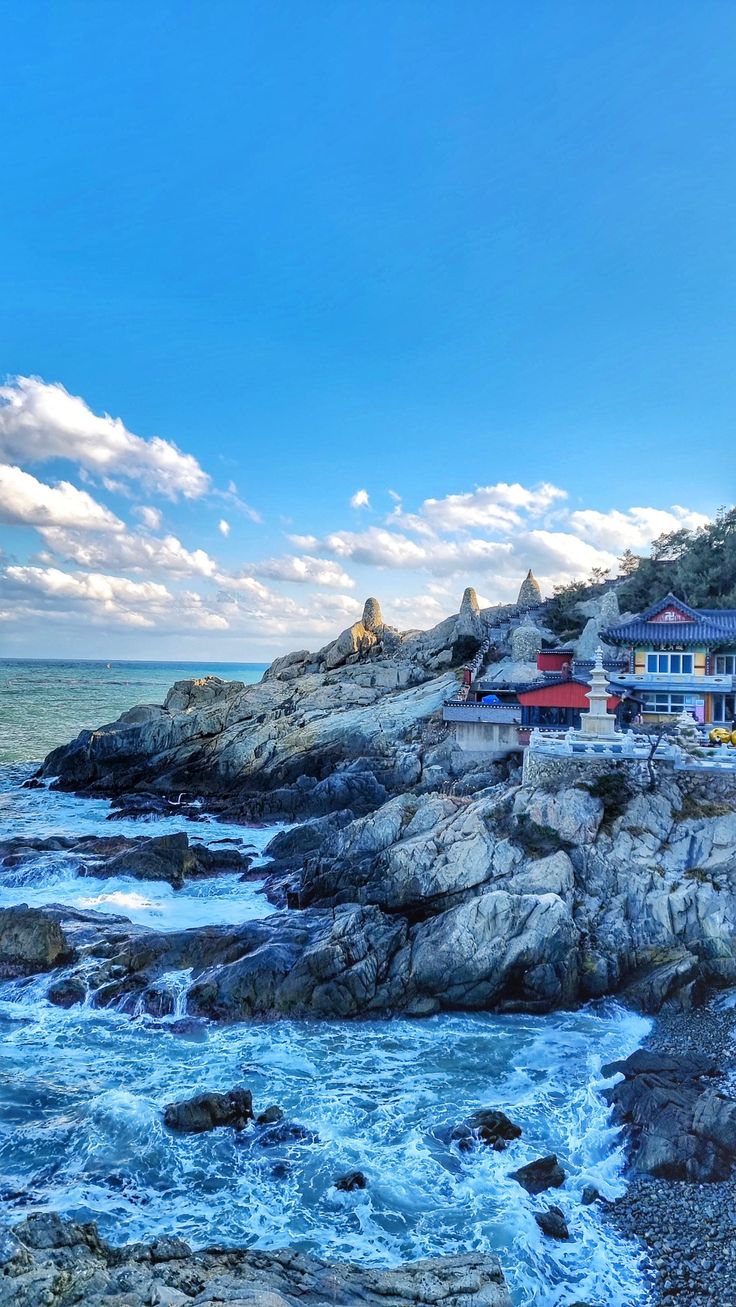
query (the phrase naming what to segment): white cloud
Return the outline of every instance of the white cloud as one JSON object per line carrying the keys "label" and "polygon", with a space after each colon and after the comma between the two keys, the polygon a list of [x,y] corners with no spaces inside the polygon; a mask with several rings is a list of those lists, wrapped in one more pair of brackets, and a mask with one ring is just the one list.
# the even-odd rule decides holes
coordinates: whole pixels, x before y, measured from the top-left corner
{"label": "white cloud", "polygon": [[283,557],[267,559],[252,565],[252,571],[258,575],[274,580],[307,583],[336,588],[352,588],[356,582],[335,561],[307,555],[288,555]]}
{"label": "white cloud", "polygon": [[359,564],[383,568],[427,570],[437,575],[451,575],[467,569],[497,567],[502,559],[511,552],[512,546],[508,541],[493,541],[481,538],[465,538],[461,540],[446,540],[434,537],[420,542],[411,539],[405,534],[380,527],[372,527],[362,532],[335,531],[317,544],[321,550],[341,559],[348,559]]}
{"label": "white cloud", "polygon": [[229,522],[224,519],[220,519],[218,525],[218,529],[224,537],[228,537],[230,533],[231,528]]}
{"label": "white cloud", "polygon": [[606,513],[593,510],[578,510],[571,513],[568,518],[569,526],[586,539],[606,549],[614,550],[619,554],[628,548],[634,551],[646,550],[652,540],[662,534],[672,532],[682,528],[693,529],[706,525],[708,518],[704,515],[674,504],[668,511],[647,507],[634,507],[624,511],[612,510]]}
{"label": "white cloud", "polygon": [[162,515],[160,511],[154,507],[148,506],[139,506],[133,510],[143,525],[143,526],[152,531],[156,531],[160,530],[162,522]]}
{"label": "white cloud", "polygon": [[366,489],[360,489],[350,498],[350,506],[354,509],[358,509],[370,507],[370,500],[369,495]]}
{"label": "white cloud", "polygon": [[478,528],[495,531],[504,531],[520,524],[524,515],[535,518],[545,513],[558,501],[566,499],[566,491],[547,482],[530,489],[518,483],[502,483],[477,488],[471,492],[452,494],[440,499],[428,498],[421,505],[416,515],[404,515],[398,507],[392,516],[398,524],[413,530],[424,531],[428,528],[443,532],[455,532]]}
{"label": "white cloud", "polygon": [[217,569],[215,561],[202,549],[187,550],[176,536],[170,535],[161,538],[126,532],[104,536],[57,528],[40,528],[46,544],[65,560],[70,560],[86,568],[154,572],[159,571],[183,578],[190,576],[213,577]]}
{"label": "white cloud", "polygon": [[46,526],[76,526],[109,532],[123,529],[123,523],[110,511],[98,503],[86,492],[63,480],[52,487],[16,466],[0,464],[0,521],[13,525]]}
{"label": "white cloud", "polygon": [[76,626],[85,625],[140,628],[154,630],[227,630],[229,625],[225,616],[218,612],[199,595],[189,591],[175,593],[161,583],[149,581],[134,581],[129,578],[84,571],[66,572],[56,567],[8,566],[2,574],[2,587],[18,617],[26,616],[72,622]]}
{"label": "white cloud", "polygon": [[112,472],[125,479],[145,480],[147,486],[168,497],[199,498],[209,490],[210,479],[193,456],[182,452],[172,443],[158,437],[145,439],[128,431],[120,419],[93,413],[83,399],[69,394],[61,384],[45,382],[39,378],[18,376],[0,388],[0,455],[6,459],[33,463],[58,458],[70,460],[102,477],[107,477]]}

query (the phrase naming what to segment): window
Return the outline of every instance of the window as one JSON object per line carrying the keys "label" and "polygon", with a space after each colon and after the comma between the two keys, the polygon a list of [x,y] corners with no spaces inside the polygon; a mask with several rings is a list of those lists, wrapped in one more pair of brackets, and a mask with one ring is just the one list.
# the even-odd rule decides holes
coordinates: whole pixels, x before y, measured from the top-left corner
{"label": "window", "polygon": [[736,654],[726,654],[724,655],[716,655],[715,660],[715,666],[714,670],[716,675],[732,675],[736,674]]}
{"label": "window", "polygon": [[730,726],[736,719],[736,695],[730,694],[717,694],[713,696],[713,722]]}
{"label": "window", "polygon": [[685,696],[681,694],[656,693],[643,696],[643,711],[647,713],[668,714],[666,713],[678,714],[682,712],[685,706]]}
{"label": "window", "polygon": [[693,674],[693,655],[689,653],[662,653],[648,652],[646,665],[648,673],[669,674]]}

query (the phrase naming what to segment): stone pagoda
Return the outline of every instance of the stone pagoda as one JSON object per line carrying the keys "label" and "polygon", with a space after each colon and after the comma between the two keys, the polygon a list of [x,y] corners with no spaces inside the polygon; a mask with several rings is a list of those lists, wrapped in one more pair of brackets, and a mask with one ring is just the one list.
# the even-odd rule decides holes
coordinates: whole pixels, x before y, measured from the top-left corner
{"label": "stone pagoda", "polygon": [[600,644],[596,650],[591,679],[591,687],[585,696],[590,706],[588,711],[581,714],[580,733],[585,736],[593,736],[597,738],[610,738],[618,733],[615,714],[608,711],[608,701],[611,696],[608,675],[603,666],[603,652]]}
{"label": "stone pagoda", "polygon": [[530,568],[521,585],[517,600],[517,606],[522,609],[527,609],[540,606],[542,602],[542,595],[540,586],[531,569]]}

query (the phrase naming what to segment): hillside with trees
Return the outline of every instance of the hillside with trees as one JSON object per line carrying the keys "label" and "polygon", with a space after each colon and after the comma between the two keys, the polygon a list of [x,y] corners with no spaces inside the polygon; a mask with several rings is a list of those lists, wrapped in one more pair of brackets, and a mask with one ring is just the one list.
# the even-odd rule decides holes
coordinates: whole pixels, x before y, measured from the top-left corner
{"label": "hillside with trees", "polygon": [[661,535],[652,542],[650,555],[638,556],[628,549],[620,558],[618,577],[596,568],[587,580],[556,587],[544,622],[563,640],[576,638],[586,623],[578,605],[600,595],[612,582],[616,583],[620,609],[624,612],[640,612],[671,591],[695,608],[736,608],[736,507],[721,509],[714,519],[704,527],[692,530],[682,529]]}

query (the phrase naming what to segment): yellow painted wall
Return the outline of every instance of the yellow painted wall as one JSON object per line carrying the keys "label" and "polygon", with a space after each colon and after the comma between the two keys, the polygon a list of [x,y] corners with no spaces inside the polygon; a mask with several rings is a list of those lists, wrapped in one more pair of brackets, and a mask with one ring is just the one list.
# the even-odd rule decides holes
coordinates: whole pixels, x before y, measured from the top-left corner
{"label": "yellow painted wall", "polygon": [[[693,667],[695,675],[704,675],[706,670],[706,651],[705,647],[700,647],[693,649],[682,649],[681,652],[693,652]],[[634,673],[643,675],[646,671],[646,654],[651,651],[651,646],[643,647],[644,646],[635,648],[634,661]],[[674,648],[673,652],[679,651]]]}

